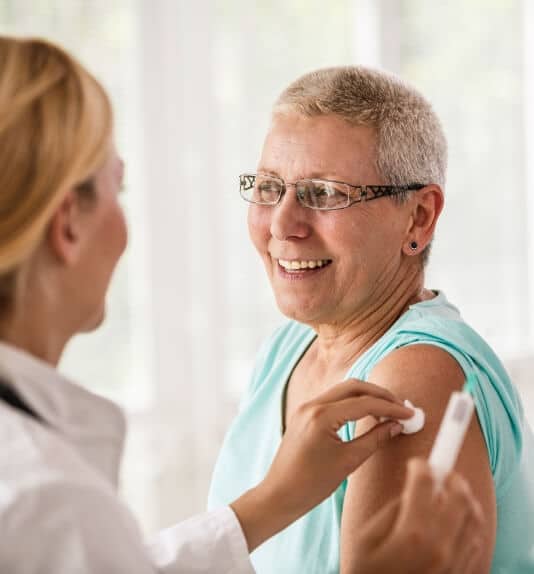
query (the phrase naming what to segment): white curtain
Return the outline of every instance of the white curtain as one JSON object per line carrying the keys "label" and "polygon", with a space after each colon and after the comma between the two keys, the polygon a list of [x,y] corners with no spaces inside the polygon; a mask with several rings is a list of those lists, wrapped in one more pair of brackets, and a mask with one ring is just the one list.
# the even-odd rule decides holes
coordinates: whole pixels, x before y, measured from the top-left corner
{"label": "white curtain", "polygon": [[124,201],[130,224],[130,246],[112,284],[107,324],[96,334],[80,337],[68,350],[62,368],[81,383],[120,402],[129,414],[130,434],[123,476],[123,493],[148,532],[203,509],[211,469],[225,429],[234,415],[259,344],[283,319],[275,308],[261,264],[249,244],[245,223],[246,209],[237,192],[237,174],[255,168],[272,103],[278,92],[297,75],[321,66],[360,63],[391,69],[419,87],[434,103],[448,134],[451,154],[446,209],[439,226],[427,285],[443,289],[506,360],[526,399],[527,410],[534,421],[534,397],[530,398],[534,316],[534,254],[529,222],[534,213],[533,140],[534,126],[533,15],[530,0],[452,0],[444,3],[419,0],[265,0],[250,2],[243,0],[151,0],[0,0],[0,25],[3,32],[46,36],[67,46],[105,83],[115,101],[117,142],[127,163],[127,192]]}

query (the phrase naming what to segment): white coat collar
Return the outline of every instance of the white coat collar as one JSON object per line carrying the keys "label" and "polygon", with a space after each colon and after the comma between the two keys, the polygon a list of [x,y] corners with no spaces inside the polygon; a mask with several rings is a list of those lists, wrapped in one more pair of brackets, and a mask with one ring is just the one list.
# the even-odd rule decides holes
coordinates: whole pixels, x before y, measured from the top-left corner
{"label": "white coat collar", "polygon": [[116,487],[118,483],[118,477],[125,436],[125,419],[120,409],[112,402],[102,397],[98,396],[71,382],[50,365],[26,352],[4,343],[0,342],[0,377],[13,388],[30,408],[42,419],[41,423],[58,433],[94,468],[105,476]]}

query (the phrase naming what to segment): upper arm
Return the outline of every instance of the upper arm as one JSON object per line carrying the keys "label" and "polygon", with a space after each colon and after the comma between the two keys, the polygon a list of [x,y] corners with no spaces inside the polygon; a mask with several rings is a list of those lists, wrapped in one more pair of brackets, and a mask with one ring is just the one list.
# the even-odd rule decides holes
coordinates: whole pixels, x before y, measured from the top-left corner
{"label": "upper arm", "polygon": [[62,481],[55,481],[51,483],[30,488],[18,496],[1,515],[2,533],[0,540],[0,571],[14,573],[23,572],[27,574],[47,572],[88,574],[98,572],[116,573],[131,572],[142,574],[154,574],[148,555],[143,546],[135,523],[126,510],[111,492],[102,491],[89,485],[66,483]]}
{"label": "upper arm", "polygon": [[[442,349],[431,345],[413,345],[396,350],[382,360],[374,369],[368,378],[370,382],[386,387],[402,399],[406,398],[426,412],[425,428],[417,434],[401,436],[378,451],[350,476],[343,507],[341,541],[341,572],[349,572],[355,570],[351,551],[351,539],[356,536],[361,525],[390,499],[399,494],[403,486],[406,460],[412,456],[428,457],[451,392],[462,389],[465,376],[460,366],[452,356]],[[477,417],[473,417],[455,468],[466,478],[477,495],[485,513],[485,552],[481,560],[481,572],[489,572],[495,539],[496,521],[496,505],[493,479],[485,441]],[[357,424],[357,435],[366,431],[373,423]]]}

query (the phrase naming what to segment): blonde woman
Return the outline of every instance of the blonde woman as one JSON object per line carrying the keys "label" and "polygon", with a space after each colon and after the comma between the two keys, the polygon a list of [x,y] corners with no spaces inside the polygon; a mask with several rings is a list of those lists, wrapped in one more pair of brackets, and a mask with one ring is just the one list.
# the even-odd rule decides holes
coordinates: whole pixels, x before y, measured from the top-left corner
{"label": "blonde woman", "polygon": [[[124,418],[116,406],[65,379],[56,368],[66,345],[75,334],[96,329],[104,318],[106,293],[114,268],[127,243],[126,223],[118,199],[124,167],[113,144],[111,105],[100,84],[65,51],[45,41],[0,37],[0,438],[0,571],[11,573],[114,573],[193,572],[244,573],[253,571],[247,553],[313,507],[337,487],[340,481],[380,447],[399,433],[399,424],[391,421],[374,427],[366,436],[344,445],[334,431],[344,422],[371,415],[402,419],[412,414],[391,393],[360,381],[339,385],[304,404],[290,423],[277,455],[266,477],[229,506],[192,519],[162,532],[148,547],[142,543],[135,520],[115,495],[124,435]],[[412,517],[442,509],[444,529],[453,543],[466,524],[478,524],[481,512],[462,479],[452,476],[439,500],[432,497],[432,480],[426,464],[413,463],[403,500],[378,515],[359,540],[363,572],[377,572],[398,560],[407,538],[425,527]],[[422,564],[434,560],[440,539],[427,537],[421,550]]]}

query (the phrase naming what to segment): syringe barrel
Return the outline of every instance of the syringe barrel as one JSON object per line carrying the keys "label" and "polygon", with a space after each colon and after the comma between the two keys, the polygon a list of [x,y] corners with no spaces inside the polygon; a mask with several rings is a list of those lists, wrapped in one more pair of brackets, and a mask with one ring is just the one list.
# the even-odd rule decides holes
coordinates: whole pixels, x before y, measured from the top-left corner
{"label": "syringe barrel", "polygon": [[474,408],[474,402],[470,394],[456,391],[452,393],[443,418],[429,458],[429,462],[439,483],[444,479],[454,466],[472,416]]}

